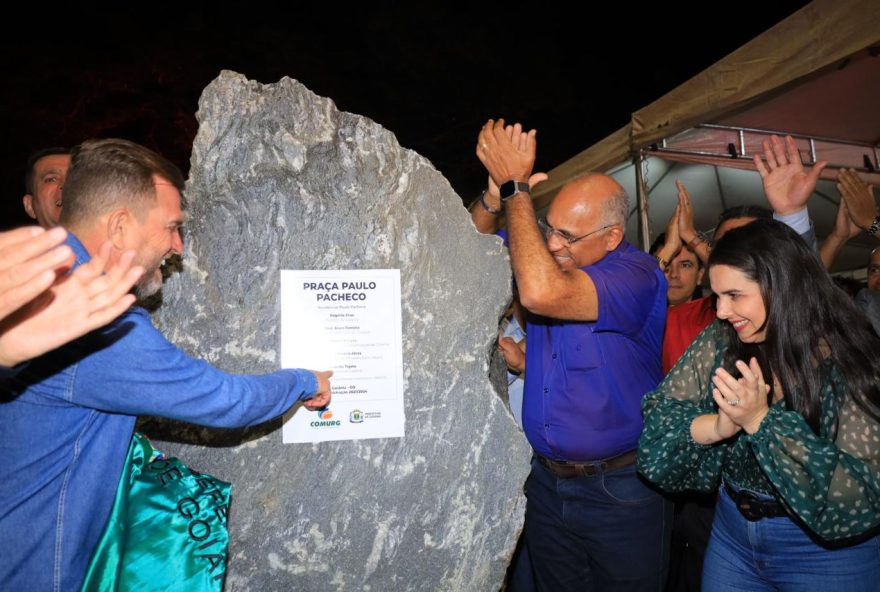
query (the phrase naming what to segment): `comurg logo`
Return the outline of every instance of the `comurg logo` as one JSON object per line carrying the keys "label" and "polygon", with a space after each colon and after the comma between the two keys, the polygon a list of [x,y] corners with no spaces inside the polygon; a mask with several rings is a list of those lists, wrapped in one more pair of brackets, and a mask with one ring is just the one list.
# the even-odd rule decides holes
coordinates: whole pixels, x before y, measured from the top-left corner
{"label": "comurg logo", "polygon": [[327,408],[317,412],[320,419],[313,421],[311,421],[309,425],[313,428],[331,428],[340,426],[342,421],[333,419],[333,414],[329,408]]}

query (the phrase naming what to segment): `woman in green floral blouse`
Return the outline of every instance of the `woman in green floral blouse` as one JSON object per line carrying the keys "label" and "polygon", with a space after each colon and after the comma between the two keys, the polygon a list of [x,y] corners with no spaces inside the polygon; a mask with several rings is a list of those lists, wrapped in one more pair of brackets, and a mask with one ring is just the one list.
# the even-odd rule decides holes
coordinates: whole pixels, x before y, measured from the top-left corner
{"label": "woman in green floral blouse", "polygon": [[639,446],[638,466],[644,476],[669,492],[721,489],[703,574],[703,591],[724,590],[880,590],[880,537],[876,536],[880,517],[880,342],[867,319],[844,293],[837,289],[809,247],[789,227],[771,220],[760,220],[728,233],[717,245],[709,261],[710,284],[717,297],[717,320],[698,337],[656,391],[647,394],[642,405],[645,423]]}

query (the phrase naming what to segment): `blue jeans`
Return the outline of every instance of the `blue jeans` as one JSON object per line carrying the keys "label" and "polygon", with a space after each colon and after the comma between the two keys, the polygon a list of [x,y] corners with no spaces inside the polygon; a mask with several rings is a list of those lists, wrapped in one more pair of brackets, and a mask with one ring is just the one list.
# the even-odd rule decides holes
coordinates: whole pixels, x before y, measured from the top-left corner
{"label": "blue jeans", "polygon": [[556,476],[533,458],[531,474],[527,482],[526,539],[538,590],[555,592],[596,590],[600,592],[627,591],[661,591],[665,582],[672,518],[672,504],[652,489],[638,476],[634,465],[592,476],[563,479]]}
{"label": "blue jeans", "polygon": [[[841,548],[829,549],[814,542],[800,526],[787,517],[766,518],[751,522],[741,515],[735,504],[722,488],[714,519],[710,541],[705,557],[702,584],[702,592],[736,591],[751,592],[774,591],[788,592],[837,590],[841,592],[863,592],[880,590],[880,539],[876,536],[858,544]],[[768,496],[759,496],[764,500],[774,499]]]}

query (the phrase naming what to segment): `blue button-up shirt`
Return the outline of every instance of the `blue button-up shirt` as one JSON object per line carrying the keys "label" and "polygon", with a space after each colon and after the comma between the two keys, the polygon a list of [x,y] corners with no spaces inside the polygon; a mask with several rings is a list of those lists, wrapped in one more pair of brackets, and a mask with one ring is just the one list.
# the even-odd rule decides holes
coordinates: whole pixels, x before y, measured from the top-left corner
{"label": "blue button-up shirt", "polygon": [[[262,376],[233,376],[189,356],[167,341],[154,327],[146,311],[134,307],[111,324],[17,369],[13,376],[0,379],[0,558],[0,588],[7,590],[78,590],[93,550],[109,514],[137,415],[161,416],[207,426],[234,427],[256,424],[280,416],[298,400],[318,390],[314,373],[304,370],[282,370]],[[66,242],[73,248],[79,265],[90,259],[82,244],[71,234]]]}
{"label": "blue button-up shirt", "polygon": [[532,315],[527,324],[526,370],[523,421],[528,440],[537,453],[556,460],[583,461],[609,458],[636,448],[642,425],[640,402],[645,393],[655,388],[662,378],[661,351],[666,314],[667,283],[653,258],[624,241],[615,250],[593,265],[582,267],[595,285],[598,297],[598,319],[594,322],[563,321]]}

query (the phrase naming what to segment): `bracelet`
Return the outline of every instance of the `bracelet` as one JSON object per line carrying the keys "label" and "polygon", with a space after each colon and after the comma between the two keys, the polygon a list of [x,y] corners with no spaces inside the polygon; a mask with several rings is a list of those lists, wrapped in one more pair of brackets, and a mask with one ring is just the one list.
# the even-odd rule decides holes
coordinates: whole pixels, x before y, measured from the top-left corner
{"label": "bracelet", "polygon": [[705,239],[697,232],[692,240],[688,242],[688,246],[695,252],[697,247],[701,244],[705,242]]}
{"label": "bracelet", "polygon": [[668,268],[670,263],[658,255],[653,256],[660,265],[661,269],[665,272]]}
{"label": "bracelet", "polygon": [[876,235],[879,230],[880,232],[880,216],[876,216],[871,225],[865,230],[869,235]]}
{"label": "bracelet", "polygon": [[493,208],[488,205],[485,200],[485,195],[487,192],[487,190],[483,190],[480,195],[479,202],[482,208],[489,213],[495,216],[501,215],[502,211],[503,210],[499,209]]}

